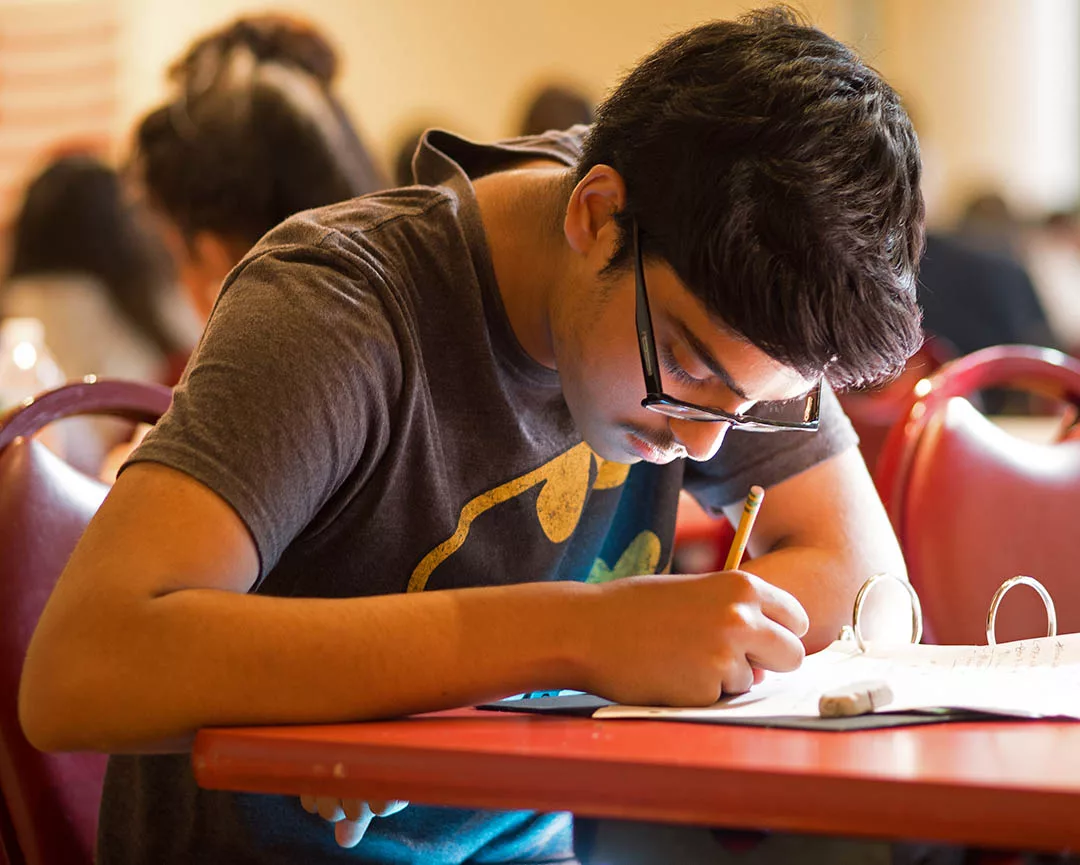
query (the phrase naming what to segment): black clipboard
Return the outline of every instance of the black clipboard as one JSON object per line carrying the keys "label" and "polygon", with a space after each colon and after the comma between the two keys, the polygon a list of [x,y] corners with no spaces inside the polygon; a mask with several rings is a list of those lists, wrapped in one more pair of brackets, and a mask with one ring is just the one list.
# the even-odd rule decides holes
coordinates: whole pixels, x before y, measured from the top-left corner
{"label": "black clipboard", "polygon": [[[955,721],[968,721],[1003,720],[1001,715],[963,710],[935,710],[892,712],[883,711],[848,717],[828,718],[797,716],[777,716],[757,718],[664,718],[681,723],[699,723],[784,729],[815,730],[841,732],[934,724]],[[600,708],[614,704],[604,698],[588,694],[509,699],[480,705],[478,709],[492,711],[544,715],[590,717]]]}

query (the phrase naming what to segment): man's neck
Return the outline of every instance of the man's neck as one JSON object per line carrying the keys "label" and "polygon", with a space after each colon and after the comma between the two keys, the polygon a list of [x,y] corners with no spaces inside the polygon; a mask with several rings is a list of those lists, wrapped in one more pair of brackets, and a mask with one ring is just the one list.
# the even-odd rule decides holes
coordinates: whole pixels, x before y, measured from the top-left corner
{"label": "man's neck", "polygon": [[475,181],[474,185],[499,291],[513,332],[526,353],[545,367],[555,368],[555,358],[551,332],[550,317],[554,295],[566,274],[567,248],[561,229],[561,210],[566,167],[549,160],[537,160],[509,170],[493,173]]}

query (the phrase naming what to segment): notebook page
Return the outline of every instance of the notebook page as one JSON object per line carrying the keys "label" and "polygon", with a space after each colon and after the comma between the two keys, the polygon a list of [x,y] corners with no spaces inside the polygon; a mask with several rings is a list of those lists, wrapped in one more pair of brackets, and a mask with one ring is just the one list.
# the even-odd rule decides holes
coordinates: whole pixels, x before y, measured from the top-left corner
{"label": "notebook page", "polygon": [[806,658],[801,668],[790,673],[767,673],[764,681],[745,694],[727,698],[710,707],[697,709],[630,706],[608,706],[596,711],[594,718],[665,718],[688,720],[718,720],[722,718],[762,718],[786,716],[817,717],[821,693],[864,680],[881,679],[889,683],[895,698],[883,711],[901,711],[936,708],[967,709],[1019,717],[1066,717],[1080,719],[1080,633],[985,646],[869,645],[865,655],[850,641],[837,641],[823,651]]}

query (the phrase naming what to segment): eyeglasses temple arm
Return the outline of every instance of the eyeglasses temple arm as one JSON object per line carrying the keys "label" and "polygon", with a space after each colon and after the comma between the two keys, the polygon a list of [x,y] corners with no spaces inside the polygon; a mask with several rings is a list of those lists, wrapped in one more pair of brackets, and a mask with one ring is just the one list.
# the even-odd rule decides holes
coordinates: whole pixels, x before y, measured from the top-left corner
{"label": "eyeglasses temple arm", "polygon": [[643,373],[648,395],[654,395],[663,392],[658,368],[658,355],[653,334],[651,315],[646,291],[642,257],[640,245],[640,232],[636,219],[633,221],[632,234],[636,292],[636,327]]}

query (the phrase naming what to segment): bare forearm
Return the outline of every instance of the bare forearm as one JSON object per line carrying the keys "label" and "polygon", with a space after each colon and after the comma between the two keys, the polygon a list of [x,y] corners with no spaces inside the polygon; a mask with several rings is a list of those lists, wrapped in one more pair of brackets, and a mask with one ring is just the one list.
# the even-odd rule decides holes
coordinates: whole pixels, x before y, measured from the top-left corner
{"label": "bare forearm", "polygon": [[[551,583],[342,600],[274,598],[205,589],[186,590],[131,604],[127,613],[108,616],[109,628],[84,621],[78,634],[39,636],[28,656],[24,679],[23,720],[47,749],[139,750],[209,725],[329,722],[376,718],[463,705],[531,688],[572,687],[580,682],[583,649],[574,615],[594,590],[578,584]],[[64,721],[78,705],[79,724]]]}
{"label": "bare forearm", "polygon": [[[810,630],[803,639],[808,652],[818,651],[836,639],[842,626],[851,624],[854,599],[863,582],[874,573],[886,572],[905,577],[902,556],[887,547],[874,553],[865,553],[855,549],[835,550],[793,545],[780,548],[748,563],[745,569],[788,591],[801,601],[810,619]],[[879,620],[883,617],[891,621],[908,614],[891,602],[896,600],[895,593],[883,588],[880,595],[875,590],[867,609],[868,623],[873,623],[867,633],[881,626]]]}
{"label": "bare forearm", "polygon": [[[906,579],[906,569],[900,547],[859,452],[854,447],[770,489],[749,546],[754,557],[745,569],[792,593],[802,604],[810,617],[810,630],[803,641],[808,651],[818,651],[836,638],[842,625],[851,624],[854,599],[859,589],[871,575],[884,572]],[[903,634],[910,623],[910,607],[906,592],[896,585],[885,584],[870,595],[863,624],[867,636]],[[733,523],[741,515],[738,507],[726,510]]]}

